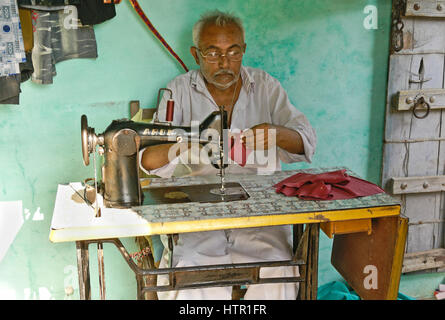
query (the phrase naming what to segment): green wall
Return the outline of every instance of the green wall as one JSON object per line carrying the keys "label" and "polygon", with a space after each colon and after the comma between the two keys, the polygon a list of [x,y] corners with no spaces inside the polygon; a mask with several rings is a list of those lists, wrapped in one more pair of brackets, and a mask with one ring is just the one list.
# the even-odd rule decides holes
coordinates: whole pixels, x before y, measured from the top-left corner
{"label": "green wall", "polygon": [[[129,117],[129,100],[140,100],[143,107],[155,106],[157,90],[184,71],[147,29],[126,0],[116,6],[117,14],[115,18],[95,27],[99,58],[71,60],[56,64],[57,74],[52,85],[38,85],[29,81],[22,84],[21,105],[0,105],[0,201],[21,201],[23,223],[16,237],[0,264],[0,299],[65,299],[64,286],[73,285],[75,289],[74,299],[78,298],[75,243],[50,244],[48,237],[58,183],[78,181],[93,176],[92,166],[85,167],[82,162],[80,142],[80,116],[86,113],[91,126],[101,133],[112,119]],[[390,1],[380,0],[299,0],[221,0],[215,1],[193,0],[167,0],[163,1],[139,1],[142,7],[158,30],[190,68],[196,68],[189,51],[192,25],[204,10],[217,8],[238,13],[245,21],[247,49],[244,64],[262,68],[280,80],[295,105],[306,114],[317,131],[318,145],[313,163],[289,165],[285,168],[345,166],[375,183],[380,182],[388,49],[390,29]],[[114,247],[105,245],[105,270],[108,299],[136,299],[136,287],[133,274]],[[321,234],[319,284],[341,278],[329,263],[332,240]],[[375,5],[378,9],[378,29],[365,29],[363,22],[367,15],[363,10],[366,5]],[[91,274],[94,299],[98,299],[97,262],[93,252],[91,259]],[[130,252],[138,250],[133,239],[122,239]]]}

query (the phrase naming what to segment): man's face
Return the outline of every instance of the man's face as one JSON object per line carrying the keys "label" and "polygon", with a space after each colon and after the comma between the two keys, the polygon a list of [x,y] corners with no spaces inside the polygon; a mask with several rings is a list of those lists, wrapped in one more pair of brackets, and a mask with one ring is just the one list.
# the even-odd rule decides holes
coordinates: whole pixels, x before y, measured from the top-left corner
{"label": "man's face", "polygon": [[[212,85],[221,90],[224,90],[230,87],[238,81],[239,77],[242,60],[238,61],[231,60],[225,55],[232,51],[240,50],[244,54],[245,46],[241,30],[235,25],[230,25],[223,27],[212,25],[206,25],[203,29],[200,35],[199,44],[199,48],[192,47],[191,52],[200,68],[203,75],[208,84]],[[211,63],[201,55],[198,48],[204,56],[215,51],[224,54],[215,62]]]}

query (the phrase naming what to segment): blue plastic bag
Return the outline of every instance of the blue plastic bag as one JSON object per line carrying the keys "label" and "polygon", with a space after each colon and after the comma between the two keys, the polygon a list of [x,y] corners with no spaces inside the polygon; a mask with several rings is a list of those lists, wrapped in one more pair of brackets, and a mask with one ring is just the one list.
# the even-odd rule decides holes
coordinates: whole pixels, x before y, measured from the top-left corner
{"label": "blue plastic bag", "polygon": [[[350,287],[348,287],[345,283],[338,281],[333,281],[319,287],[317,297],[318,300],[362,300]],[[397,300],[415,300],[414,298],[410,297],[399,292],[398,295]]]}

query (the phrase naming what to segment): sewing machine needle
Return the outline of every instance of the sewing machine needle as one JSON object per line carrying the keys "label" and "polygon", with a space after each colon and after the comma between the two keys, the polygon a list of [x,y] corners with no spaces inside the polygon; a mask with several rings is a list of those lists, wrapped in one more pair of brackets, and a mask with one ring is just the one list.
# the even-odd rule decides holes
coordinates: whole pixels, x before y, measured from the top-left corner
{"label": "sewing machine needle", "polygon": [[225,182],[224,175],[225,175],[223,163],[223,156],[221,152],[220,150],[220,173],[219,173],[221,185],[220,191],[223,196],[225,193]]}
{"label": "sewing machine needle", "polygon": [[225,175],[224,169],[225,168],[221,167],[221,172],[220,176],[221,180],[221,194],[225,195],[225,179],[224,175]]}

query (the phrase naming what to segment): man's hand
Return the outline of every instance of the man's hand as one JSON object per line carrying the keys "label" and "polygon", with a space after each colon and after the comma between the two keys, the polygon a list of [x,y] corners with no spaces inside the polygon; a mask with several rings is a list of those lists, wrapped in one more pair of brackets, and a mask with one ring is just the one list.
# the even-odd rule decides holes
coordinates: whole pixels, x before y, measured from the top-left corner
{"label": "man's hand", "polygon": [[276,141],[277,131],[276,127],[268,123],[262,123],[251,128],[243,132],[241,136],[243,143],[245,143],[246,147],[252,150],[267,150],[271,148],[276,145]]}
{"label": "man's hand", "polygon": [[304,147],[302,139],[299,133],[292,129],[267,123],[262,123],[251,128],[245,131],[240,135],[247,148],[254,150],[267,150],[275,146],[277,146],[291,153],[298,154],[304,154]]}

